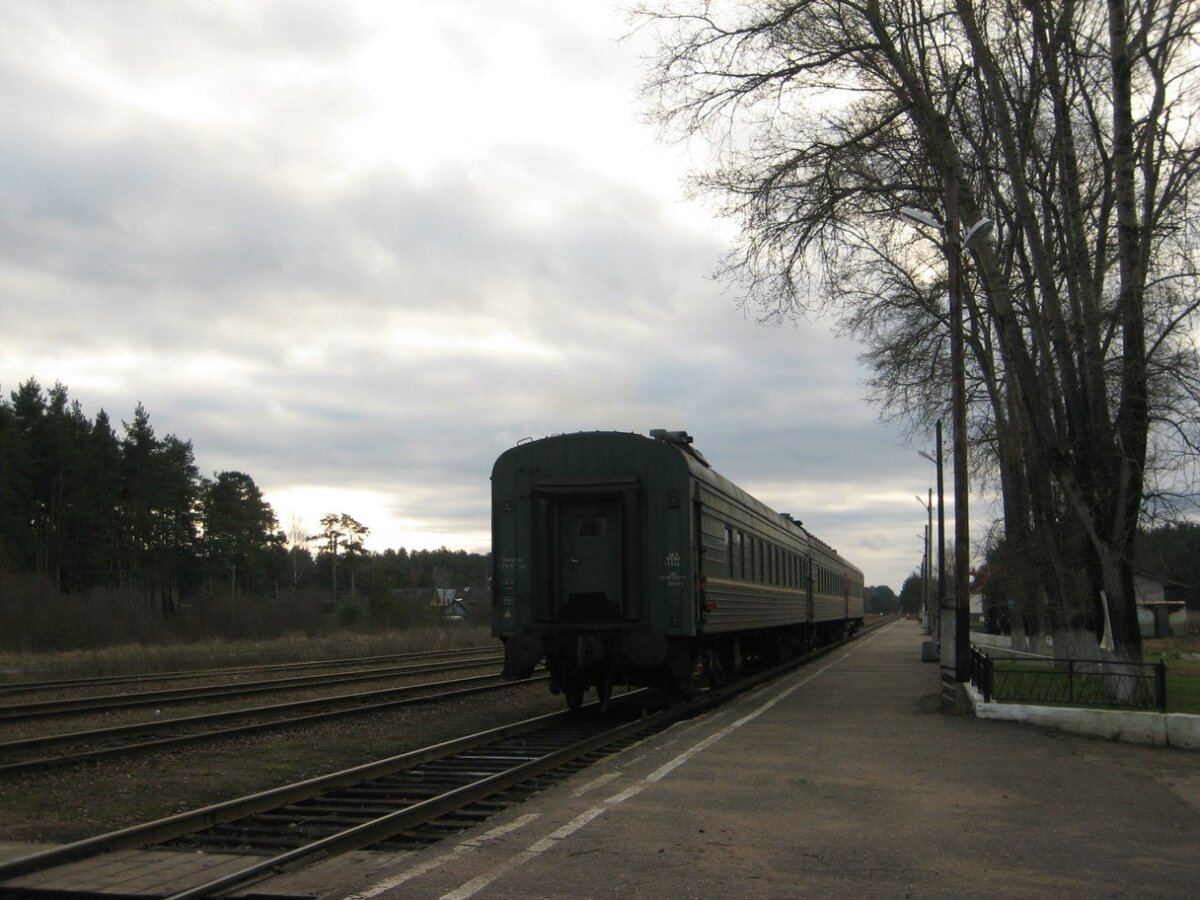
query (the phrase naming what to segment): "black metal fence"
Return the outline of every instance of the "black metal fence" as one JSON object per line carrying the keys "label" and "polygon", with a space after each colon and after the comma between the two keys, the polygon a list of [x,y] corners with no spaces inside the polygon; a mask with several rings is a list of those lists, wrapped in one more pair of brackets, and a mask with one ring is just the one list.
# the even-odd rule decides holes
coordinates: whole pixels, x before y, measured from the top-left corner
{"label": "black metal fence", "polygon": [[1166,669],[1164,663],[1133,663],[1071,659],[990,657],[975,646],[971,646],[971,681],[981,693],[985,702],[1008,702],[1166,711]]}

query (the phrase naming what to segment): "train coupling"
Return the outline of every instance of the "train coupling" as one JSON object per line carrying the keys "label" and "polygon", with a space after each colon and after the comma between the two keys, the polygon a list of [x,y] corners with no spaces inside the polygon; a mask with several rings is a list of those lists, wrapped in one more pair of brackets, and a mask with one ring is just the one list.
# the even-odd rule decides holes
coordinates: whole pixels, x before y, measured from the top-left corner
{"label": "train coupling", "polygon": [[605,658],[606,654],[605,643],[602,639],[587,635],[578,635],[577,640],[577,649],[576,658],[578,666],[583,667]]}

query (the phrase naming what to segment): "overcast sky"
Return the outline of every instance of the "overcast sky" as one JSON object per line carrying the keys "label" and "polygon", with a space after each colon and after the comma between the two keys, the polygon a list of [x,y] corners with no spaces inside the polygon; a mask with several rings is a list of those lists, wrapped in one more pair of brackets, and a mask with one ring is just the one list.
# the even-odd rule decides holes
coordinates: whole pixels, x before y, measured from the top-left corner
{"label": "overcast sky", "polygon": [[607,0],[361,0],[106,2],[91,0],[5,0],[0,11],[0,387],[6,394],[32,375],[46,388],[61,381],[90,417],[103,407],[119,427],[142,401],[157,432],[192,440],[200,472],[245,471],[262,487],[286,531],[295,520],[311,532],[324,512],[347,512],[372,529],[368,547],[488,549],[489,477],[493,459],[520,439],[576,430],[687,429],[714,467],[779,511],[791,513],[865,571],[867,582],[895,587],[919,565],[924,514],[916,501],[932,481],[932,466],[865,402],[855,343],[834,337],[829,322],[760,327],[712,277],[731,227],[683,196],[687,150],[658,143],[635,94],[646,46],[618,40],[627,30],[622,12]]}

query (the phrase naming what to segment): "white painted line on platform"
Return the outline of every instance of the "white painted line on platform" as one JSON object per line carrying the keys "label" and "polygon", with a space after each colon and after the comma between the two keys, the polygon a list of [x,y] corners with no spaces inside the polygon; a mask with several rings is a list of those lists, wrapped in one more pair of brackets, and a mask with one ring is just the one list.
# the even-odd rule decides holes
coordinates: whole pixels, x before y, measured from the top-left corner
{"label": "white painted line on platform", "polygon": [[494,839],[522,828],[540,817],[541,813],[529,813],[474,838],[463,841],[452,850],[401,873],[388,877],[364,891],[350,895],[346,900],[368,900],[432,870],[455,860]]}
{"label": "white painted line on platform", "polygon": [[[548,836],[536,842],[524,851],[463,885],[456,890],[443,895],[438,900],[466,900],[502,876],[539,856],[590,823],[609,809],[640,793],[646,786],[658,782],[669,773],[721,739],[759,716],[793,693],[825,672],[843,662],[882,633],[893,627],[894,623],[880,629],[854,646],[844,654],[781,692],[752,712],[699,742],[644,778],[640,782],[608,798],[600,805],[594,806]],[[589,784],[588,789],[605,779],[614,780],[605,776]]]}
{"label": "white painted line on platform", "polygon": [[550,835],[536,842],[524,851],[486,873],[468,882],[458,889],[443,895],[439,900],[465,900],[508,872],[533,859],[583,827],[607,810],[607,805],[593,807]]}

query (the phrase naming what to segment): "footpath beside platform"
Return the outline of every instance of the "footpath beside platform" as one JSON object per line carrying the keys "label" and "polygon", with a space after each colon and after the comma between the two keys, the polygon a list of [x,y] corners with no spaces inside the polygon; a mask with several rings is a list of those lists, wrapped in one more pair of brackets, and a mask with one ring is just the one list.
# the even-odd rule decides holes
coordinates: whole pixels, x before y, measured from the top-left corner
{"label": "footpath beside platform", "polygon": [[461,837],[400,859],[360,853],[353,866],[322,877],[327,897],[560,898],[789,898],[1195,897],[1200,883],[1200,752],[1117,743],[940,711],[935,668],[919,661],[922,637],[918,623],[899,620],[704,719],[685,723],[585,771]]}

